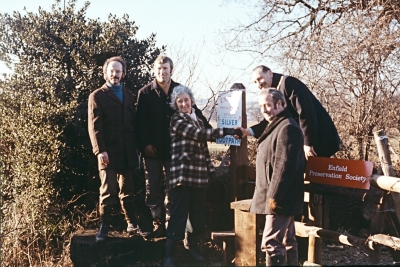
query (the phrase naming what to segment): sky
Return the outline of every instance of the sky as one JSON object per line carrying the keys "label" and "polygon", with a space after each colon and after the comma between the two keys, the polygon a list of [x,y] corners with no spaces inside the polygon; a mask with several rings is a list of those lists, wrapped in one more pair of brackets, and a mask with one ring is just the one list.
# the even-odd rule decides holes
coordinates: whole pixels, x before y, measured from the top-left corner
{"label": "sky", "polygon": [[[249,14],[255,11],[251,4],[239,4],[229,0],[204,0],[200,1],[190,0],[122,0],[116,1],[92,0],[87,12],[87,17],[107,21],[108,15],[112,14],[121,17],[125,14],[129,15],[130,20],[134,20],[139,27],[137,34],[138,39],[147,38],[152,33],[156,34],[157,46],[167,45],[166,54],[175,61],[179,50],[195,57],[199,56],[198,72],[216,87],[217,83],[222,81],[227,77],[231,77],[229,81],[243,83],[248,90],[256,90],[251,81],[251,70],[262,62],[254,62],[254,56],[241,53],[234,53],[224,50],[220,32],[238,21],[246,22],[250,20]],[[1,2],[0,12],[10,13],[17,11],[24,15],[24,7],[30,12],[37,12],[39,6],[46,10],[51,10],[51,5],[56,2],[53,0],[10,0]],[[172,78],[178,82],[185,83],[184,65],[180,66],[181,74],[177,73]],[[0,73],[11,72],[0,61]],[[83,6],[85,0],[78,0],[76,4],[77,10]],[[253,0],[246,3],[254,2]]]}

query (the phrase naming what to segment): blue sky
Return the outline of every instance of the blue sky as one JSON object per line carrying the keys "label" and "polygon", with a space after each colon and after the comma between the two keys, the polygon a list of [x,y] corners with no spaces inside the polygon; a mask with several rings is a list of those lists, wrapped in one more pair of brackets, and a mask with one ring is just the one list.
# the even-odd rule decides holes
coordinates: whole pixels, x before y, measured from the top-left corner
{"label": "blue sky", "polygon": [[[152,33],[156,33],[157,46],[166,45],[170,48],[166,53],[176,61],[177,50],[199,57],[198,74],[215,86],[229,76],[231,82],[241,82],[250,90],[256,88],[250,82],[250,71],[261,62],[253,62],[253,58],[245,54],[229,53],[223,50],[223,44],[218,33],[239,20],[244,22],[249,21],[249,13],[255,10],[251,8],[255,1],[247,1],[249,7],[226,0],[204,0],[200,1],[188,0],[124,0],[114,1],[92,0],[87,12],[87,18],[98,18],[105,22],[109,14],[114,14],[120,17],[124,14],[128,14],[131,20],[135,21],[139,27],[137,38],[146,38]],[[18,11],[24,14],[24,5],[28,11],[36,12],[39,6],[46,10],[50,10],[51,5],[56,2],[52,0],[41,0],[37,1],[27,0],[11,0],[2,2],[0,12],[12,13],[14,11]],[[176,73],[175,79],[179,82],[185,83],[185,66],[181,66],[181,74]],[[76,6],[81,9],[85,0],[78,0]],[[9,71],[0,62],[0,73]],[[204,81],[200,82],[195,87],[204,87]]]}

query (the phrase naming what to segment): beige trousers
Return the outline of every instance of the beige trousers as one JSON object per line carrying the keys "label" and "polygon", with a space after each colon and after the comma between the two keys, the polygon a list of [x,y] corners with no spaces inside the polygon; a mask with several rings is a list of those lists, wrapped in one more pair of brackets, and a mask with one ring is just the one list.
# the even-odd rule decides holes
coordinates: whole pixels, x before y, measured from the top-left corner
{"label": "beige trousers", "polygon": [[111,169],[104,169],[99,172],[101,182],[100,189],[100,197],[99,201],[100,211],[100,215],[104,215],[105,207],[109,206],[111,207],[116,201],[118,197],[121,204],[121,207],[125,215],[125,218],[128,223],[134,223],[135,219],[134,218],[134,190],[133,175],[134,171],[130,169],[119,170]]}

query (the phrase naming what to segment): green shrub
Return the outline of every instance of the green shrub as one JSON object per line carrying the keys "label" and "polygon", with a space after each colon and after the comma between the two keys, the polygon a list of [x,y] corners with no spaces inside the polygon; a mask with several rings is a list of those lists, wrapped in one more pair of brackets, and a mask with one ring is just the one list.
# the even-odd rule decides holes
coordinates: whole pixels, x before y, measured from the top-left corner
{"label": "green shrub", "polygon": [[23,15],[17,12],[12,15],[0,13],[0,56],[10,65],[13,61],[14,72],[11,76],[5,77],[0,90],[1,142],[1,253],[3,266],[47,265],[57,260],[51,251],[64,245],[58,242],[69,238],[65,235],[82,225],[82,218],[86,216],[79,210],[84,209],[89,212],[97,207],[93,194],[85,194],[91,190],[99,190],[92,185],[97,173],[96,159],[92,153],[87,130],[87,100],[90,92],[100,87],[104,82],[101,68],[107,57],[121,55],[127,60],[128,68],[125,83],[134,93],[151,79],[150,66],[161,50],[155,47],[155,35],[143,40],[136,40],[135,35],[138,28],[126,15],[120,19],[110,15],[108,23],[86,18],[87,3],[81,10],[76,10],[74,0],[65,7],[59,3],[55,4],[50,12],[39,9],[37,13],[28,12]]}

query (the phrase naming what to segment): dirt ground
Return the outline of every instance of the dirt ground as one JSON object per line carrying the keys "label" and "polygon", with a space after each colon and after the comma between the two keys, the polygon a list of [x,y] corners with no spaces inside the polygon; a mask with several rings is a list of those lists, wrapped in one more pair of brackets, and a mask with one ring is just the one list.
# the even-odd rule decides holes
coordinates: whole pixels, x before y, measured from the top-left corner
{"label": "dirt ground", "polygon": [[346,266],[353,265],[392,265],[393,261],[392,257],[389,251],[385,248],[381,253],[381,259],[379,263],[370,263],[368,260],[369,258],[367,249],[363,248],[346,246],[346,245],[333,244],[325,245],[324,243],[323,247],[322,264],[327,265],[337,266],[342,265]]}
{"label": "dirt ground", "polygon": [[[366,249],[336,244],[323,244],[322,266],[358,266],[373,265],[386,266],[394,264],[392,258],[388,250],[382,251],[380,263],[370,263],[368,260],[368,252]],[[222,250],[219,246],[213,245],[211,241],[206,241],[199,249],[199,253],[205,257],[206,261],[202,263],[198,263],[193,261],[185,250],[182,244],[179,244],[175,254],[175,262],[177,266],[224,266]],[[129,266],[163,266],[163,259],[159,259],[154,261],[137,262]],[[299,266],[303,266],[303,263],[299,261]],[[260,264],[266,264],[261,260]]]}

